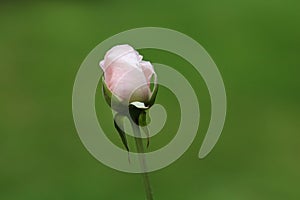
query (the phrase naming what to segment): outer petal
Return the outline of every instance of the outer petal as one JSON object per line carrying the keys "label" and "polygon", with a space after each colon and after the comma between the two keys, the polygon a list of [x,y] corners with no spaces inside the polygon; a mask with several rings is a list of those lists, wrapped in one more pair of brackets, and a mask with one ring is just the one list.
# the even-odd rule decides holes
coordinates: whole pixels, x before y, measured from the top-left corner
{"label": "outer petal", "polygon": [[110,86],[111,91],[117,96],[123,100],[130,102],[135,101],[139,101],[143,102],[148,101],[150,94],[150,90],[147,83],[146,79],[142,71],[136,68],[132,68],[132,69],[126,72],[127,73],[122,72],[122,75],[117,78],[114,79],[114,81],[111,81]]}
{"label": "outer petal", "polygon": [[139,55],[131,46],[127,45],[117,45],[109,50],[106,54],[103,61],[100,62],[100,65],[104,72],[106,71],[109,66],[120,59],[126,60],[127,62],[132,64],[135,65],[142,59]]}
{"label": "outer petal", "polygon": [[148,85],[150,85],[151,77],[152,79],[153,74],[155,74],[154,69],[152,65],[149,61],[142,61],[141,60],[140,65],[143,71],[147,81]]}

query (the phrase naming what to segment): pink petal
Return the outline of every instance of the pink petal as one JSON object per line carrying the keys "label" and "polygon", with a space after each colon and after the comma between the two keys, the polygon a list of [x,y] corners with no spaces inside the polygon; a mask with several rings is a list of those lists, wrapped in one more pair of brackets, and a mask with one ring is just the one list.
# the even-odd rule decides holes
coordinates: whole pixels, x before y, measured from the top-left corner
{"label": "pink petal", "polygon": [[142,61],[141,60],[140,65],[143,71],[147,81],[148,85],[150,85],[151,77],[152,79],[153,74],[155,74],[154,69],[152,65],[149,61]]}

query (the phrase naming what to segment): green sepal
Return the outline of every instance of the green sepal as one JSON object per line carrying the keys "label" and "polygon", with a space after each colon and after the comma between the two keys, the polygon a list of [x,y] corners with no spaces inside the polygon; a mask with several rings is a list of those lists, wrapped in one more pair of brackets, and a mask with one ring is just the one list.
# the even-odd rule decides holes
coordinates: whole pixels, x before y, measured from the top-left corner
{"label": "green sepal", "polygon": [[145,102],[145,105],[150,108],[155,102],[155,101],[157,94],[159,86],[156,82],[154,85],[154,88],[151,96],[148,102]]}
{"label": "green sepal", "polygon": [[133,122],[142,129],[145,134],[147,138],[147,149],[149,146],[150,140],[150,136],[149,131],[147,126],[150,122],[150,117],[147,111],[147,110],[140,109],[134,106],[135,105],[130,105],[129,107],[130,117]]}
{"label": "green sepal", "polygon": [[129,120],[133,121],[136,125],[140,125],[139,122],[139,117],[141,113],[143,110],[138,108],[135,106],[131,104],[129,106],[129,111],[130,117],[129,115]]}
{"label": "green sepal", "polygon": [[105,99],[108,105],[111,106],[111,103],[113,102],[111,102],[113,94],[112,96],[112,94],[108,88],[105,82],[104,77],[104,76],[101,77],[102,83],[103,88],[102,86],[102,88],[104,96]]}
{"label": "green sepal", "polygon": [[124,122],[123,119],[124,121],[124,116],[120,115],[122,114],[117,113],[114,118],[114,125],[121,138],[123,144],[128,152],[129,152],[128,141],[127,143],[126,133],[124,131],[124,125],[123,127]]}
{"label": "green sepal", "polygon": [[139,125],[143,127],[144,126],[148,126],[146,125],[150,124],[151,121],[148,111],[144,110],[142,111],[141,112],[139,116]]}

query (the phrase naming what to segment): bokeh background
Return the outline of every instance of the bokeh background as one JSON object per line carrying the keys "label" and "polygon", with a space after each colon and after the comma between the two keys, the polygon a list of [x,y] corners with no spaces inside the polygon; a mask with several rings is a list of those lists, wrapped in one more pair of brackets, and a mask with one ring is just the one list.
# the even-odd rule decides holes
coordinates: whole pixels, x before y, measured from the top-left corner
{"label": "bokeh background", "polygon": [[[212,152],[204,160],[199,160],[197,155],[209,122],[210,112],[210,102],[208,93],[203,81],[186,61],[171,53],[148,49],[140,51],[147,60],[171,65],[189,79],[197,93],[201,109],[201,117],[200,128],[195,141],[185,154],[173,164],[161,170],[150,174],[154,192],[155,199],[193,200],[202,199],[246,200],[259,199],[300,199],[300,193],[300,130],[300,67],[300,2],[295,0],[250,0],[242,1],[238,0],[184,1],[137,1],[105,0],[103,1],[0,1],[0,87],[1,91],[0,108],[0,199],[6,200],[101,199],[126,199],[137,200],[144,199],[144,192],[140,175],[119,172],[105,166],[92,157],[81,143],[73,123],[71,102],[73,82],[80,64],[89,52],[99,43],[114,34],[132,28],[148,26],[155,26],[169,28],[185,33],[196,40],[207,50],[218,66],[223,77],[227,92],[228,104],[227,120],[221,138]],[[152,139],[149,151],[161,147],[172,139],[175,129],[171,121],[163,132]],[[177,104],[174,96],[163,88],[158,95],[157,101],[171,107]],[[109,108],[104,103],[100,92],[96,94],[97,114],[109,114]],[[111,118],[107,117],[105,125],[111,133],[108,137],[118,145],[122,145],[114,129]],[[169,109],[176,123],[176,111]]]}

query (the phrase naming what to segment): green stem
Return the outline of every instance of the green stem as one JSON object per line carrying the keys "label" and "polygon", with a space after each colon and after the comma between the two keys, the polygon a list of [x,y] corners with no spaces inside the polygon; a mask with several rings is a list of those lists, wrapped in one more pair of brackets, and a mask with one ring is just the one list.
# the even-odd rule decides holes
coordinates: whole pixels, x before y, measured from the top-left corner
{"label": "green stem", "polygon": [[[132,128],[135,136],[136,148],[137,146],[137,151],[139,154],[139,159],[141,167],[143,172],[142,174],[147,200],[153,200],[153,196],[151,186],[149,179],[148,173],[146,172],[147,170],[146,160],[144,154],[144,149],[142,141],[140,129],[138,125],[134,124],[132,124]],[[133,121],[132,123],[134,123]]]}

